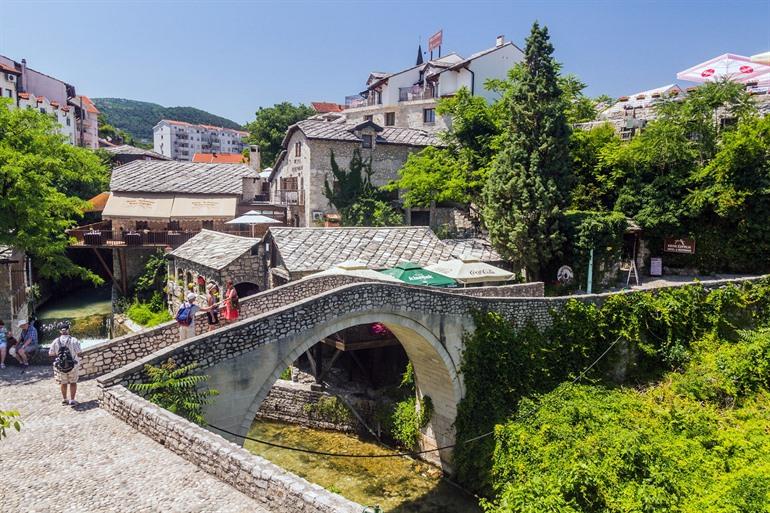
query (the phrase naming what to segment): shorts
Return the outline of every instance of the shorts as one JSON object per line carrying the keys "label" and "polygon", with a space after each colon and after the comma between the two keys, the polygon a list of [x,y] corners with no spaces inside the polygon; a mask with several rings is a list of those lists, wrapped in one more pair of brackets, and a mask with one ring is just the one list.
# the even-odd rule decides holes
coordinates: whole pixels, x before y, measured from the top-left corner
{"label": "shorts", "polygon": [[0,349],[5,349],[7,347],[7,343],[5,342],[0,342]]}
{"label": "shorts", "polygon": [[183,340],[194,337],[196,335],[195,330],[195,325],[193,324],[187,325],[183,325],[179,324],[180,336],[180,340]]}
{"label": "shorts", "polygon": [[54,376],[58,384],[62,385],[65,384],[74,384],[78,382],[79,374],[79,367],[77,364],[73,369],[68,372],[60,372],[54,365]]}

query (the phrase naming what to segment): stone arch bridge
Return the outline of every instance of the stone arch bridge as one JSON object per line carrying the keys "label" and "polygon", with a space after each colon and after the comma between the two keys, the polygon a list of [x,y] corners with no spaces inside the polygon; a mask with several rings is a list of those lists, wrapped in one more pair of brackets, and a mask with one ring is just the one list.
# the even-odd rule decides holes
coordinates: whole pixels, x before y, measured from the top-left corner
{"label": "stone arch bridge", "polygon": [[[556,300],[544,297],[542,283],[448,291],[379,282],[350,282],[338,286],[256,314],[225,327],[160,349],[100,378],[100,386],[125,385],[143,380],[143,365],[157,364],[171,357],[180,364],[197,362],[210,377],[209,384],[220,392],[215,403],[207,409],[206,418],[209,423],[242,435],[247,433],[261,403],[282,371],[320,340],[348,327],[379,322],[387,326],[400,341],[414,367],[418,394],[431,396],[435,412],[423,434],[422,446],[427,449],[450,445],[455,442],[454,422],[458,405],[464,394],[460,363],[464,333],[474,330],[472,313],[477,310],[494,310],[518,322],[532,321],[545,324],[550,319],[549,312]],[[430,454],[433,461],[450,471],[451,449]],[[486,294],[533,297],[481,297]],[[273,291],[253,295],[251,300],[257,300]]]}

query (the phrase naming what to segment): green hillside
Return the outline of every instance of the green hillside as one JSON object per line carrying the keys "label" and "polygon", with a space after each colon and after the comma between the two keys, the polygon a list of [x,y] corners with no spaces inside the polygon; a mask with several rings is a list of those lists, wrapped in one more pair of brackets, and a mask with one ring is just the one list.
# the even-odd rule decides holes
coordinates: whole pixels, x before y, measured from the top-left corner
{"label": "green hillside", "polygon": [[162,119],[169,119],[199,124],[206,124],[236,129],[243,129],[240,125],[230,120],[193,107],[165,107],[153,103],[117,98],[92,98],[107,122],[117,128],[127,132],[137,139],[146,142],[152,142],[152,129],[155,124]]}

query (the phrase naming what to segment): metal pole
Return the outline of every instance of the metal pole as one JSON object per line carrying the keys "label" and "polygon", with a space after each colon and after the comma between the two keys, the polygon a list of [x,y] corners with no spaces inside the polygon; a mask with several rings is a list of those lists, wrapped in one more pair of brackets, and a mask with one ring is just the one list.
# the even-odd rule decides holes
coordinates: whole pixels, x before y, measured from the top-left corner
{"label": "metal pole", "polygon": [[593,263],[593,248],[590,249],[588,268],[587,287],[587,293],[592,293],[592,285]]}

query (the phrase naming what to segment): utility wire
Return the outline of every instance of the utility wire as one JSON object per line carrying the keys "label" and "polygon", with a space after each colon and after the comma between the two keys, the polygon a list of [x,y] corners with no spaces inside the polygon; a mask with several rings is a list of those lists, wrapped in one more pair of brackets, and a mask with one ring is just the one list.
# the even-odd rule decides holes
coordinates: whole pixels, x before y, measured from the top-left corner
{"label": "utility wire", "polygon": [[[292,447],[274,443],[245,435],[241,435],[217,426],[207,423],[207,426],[221,432],[238,438],[255,442],[277,448],[298,452],[321,456],[355,458],[386,458],[412,456],[434,452],[452,448],[458,445],[465,444],[485,438],[494,434],[494,430],[489,431],[480,435],[452,444],[428,450],[404,452],[389,454],[360,454],[334,453],[296,447]],[[579,381],[597,364],[602,360],[617,343],[621,340],[622,336],[619,337],[609,345],[605,351],[571,381],[569,385],[574,385]],[[537,407],[525,415],[515,420],[519,421],[524,420],[530,417],[536,413]],[[557,397],[564,388],[557,392]]]}

